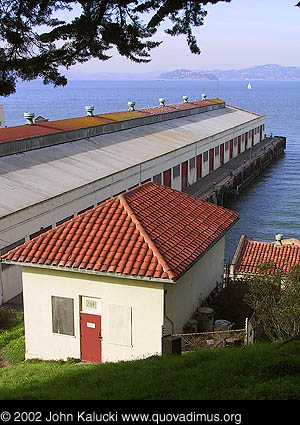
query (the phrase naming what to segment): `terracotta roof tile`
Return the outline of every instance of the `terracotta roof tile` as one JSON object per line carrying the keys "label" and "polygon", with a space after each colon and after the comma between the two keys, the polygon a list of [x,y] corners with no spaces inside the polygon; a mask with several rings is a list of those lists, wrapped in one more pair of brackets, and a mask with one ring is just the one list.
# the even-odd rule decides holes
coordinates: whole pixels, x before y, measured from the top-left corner
{"label": "terracotta roof tile", "polygon": [[3,256],[3,260],[75,269],[82,269],[126,275],[176,280],[238,219],[238,214],[226,209],[164,186],[149,182],[103,203],[96,207],[12,250]]}
{"label": "terracotta roof tile", "polygon": [[285,272],[289,272],[293,266],[300,264],[300,246],[292,244],[284,244],[281,246],[275,246],[275,242],[265,242],[250,240],[245,238],[243,245],[241,248],[241,252],[237,261],[238,263],[235,268],[235,273],[257,273],[259,270],[259,266],[264,263],[274,263],[274,273],[280,266]]}

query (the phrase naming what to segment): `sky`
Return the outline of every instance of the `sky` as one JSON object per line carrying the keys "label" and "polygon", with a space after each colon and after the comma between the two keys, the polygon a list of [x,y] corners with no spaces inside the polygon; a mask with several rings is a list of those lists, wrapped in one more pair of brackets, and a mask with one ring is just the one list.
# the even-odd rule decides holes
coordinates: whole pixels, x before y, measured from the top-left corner
{"label": "sky", "polygon": [[194,30],[201,51],[201,55],[192,54],[189,50],[184,36],[176,37],[167,36],[161,27],[155,39],[163,41],[162,45],[152,51],[150,64],[136,64],[112,51],[113,57],[105,62],[91,59],[88,63],[72,66],[71,71],[90,73],[106,72],[111,73],[149,73],[159,71],[169,71],[182,68],[194,70],[219,70],[238,69],[267,64],[278,64],[284,66],[300,66],[300,53],[299,49],[300,31],[300,8],[295,7],[297,0],[231,0],[231,3],[220,3],[204,7],[209,12],[205,19],[204,25]]}

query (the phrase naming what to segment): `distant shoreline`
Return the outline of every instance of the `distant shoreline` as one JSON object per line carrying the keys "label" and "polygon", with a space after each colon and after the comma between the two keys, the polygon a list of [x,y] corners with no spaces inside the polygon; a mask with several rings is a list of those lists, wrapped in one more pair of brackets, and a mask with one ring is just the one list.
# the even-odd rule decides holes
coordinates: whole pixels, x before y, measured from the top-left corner
{"label": "distant shoreline", "polygon": [[300,81],[300,67],[292,66],[283,66],[272,64],[242,69],[220,70],[200,70],[178,69],[170,71],[157,71],[142,73],[134,72],[122,73],[106,72],[88,73],[84,74],[81,72],[63,72],[69,81],[118,81],[152,81],[156,80],[169,81],[245,81],[249,80],[274,81]]}
{"label": "distant shoreline", "polygon": [[260,79],[256,78],[242,79],[223,79],[213,80],[181,79],[160,79],[158,78],[152,79],[100,79],[102,78],[97,79],[74,79],[68,78],[69,83],[70,82],[72,81],[77,82],[83,81],[81,82],[103,81],[132,81],[130,82],[139,81],[143,82],[148,81],[165,81],[172,82],[170,81],[176,82],[189,81],[187,82],[196,81],[200,81],[207,82],[216,83],[216,81],[222,82],[231,81],[237,81],[246,82],[250,80],[253,81],[273,81],[273,82],[277,81],[284,82],[282,81],[290,82],[288,81],[293,82],[300,81],[300,77],[299,79]]}

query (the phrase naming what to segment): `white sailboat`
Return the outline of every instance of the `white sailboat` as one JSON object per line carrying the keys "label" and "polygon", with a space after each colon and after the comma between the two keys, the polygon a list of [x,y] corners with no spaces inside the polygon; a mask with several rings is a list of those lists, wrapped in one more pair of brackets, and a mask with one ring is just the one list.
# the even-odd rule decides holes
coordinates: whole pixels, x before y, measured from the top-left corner
{"label": "white sailboat", "polygon": [[252,87],[250,82],[249,80],[247,88],[250,89],[252,89]]}

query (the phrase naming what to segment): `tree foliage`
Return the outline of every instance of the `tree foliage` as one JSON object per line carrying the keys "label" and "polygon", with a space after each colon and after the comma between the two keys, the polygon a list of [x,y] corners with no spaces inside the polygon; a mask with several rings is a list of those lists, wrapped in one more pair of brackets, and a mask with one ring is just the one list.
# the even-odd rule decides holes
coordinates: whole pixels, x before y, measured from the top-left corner
{"label": "tree foliage", "polygon": [[[150,61],[150,51],[161,44],[157,41],[153,41],[153,37],[161,23],[166,21],[169,25],[165,32],[173,36],[183,34],[187,37],[187,42],[192,53],[200,54],[200,50],[192,31],[193,27],[202,26],[207,13],[202,7],[209,3],[230,2],[230,0],[140,0],[91,0],[83,1],[63,0],[59,1],[51,0],[0,0],[0,95],[7,96],[15,91],[16,81],[20,79],[24,81],[42,78],[45,84],[52,83],[56,86],[65,85],[67,80],[59,71],[60,66],[67,68],[76,63],[83,63],[94,57],[104,62],[111,57],[108,52],[112,47],[116,48],[119,54],[137,63]],[[73,6],[80,7],[80,12],[75,18],[72,14]],[[68,11],[73,18],[67,20]],[[66,19],[58,19],[63,15]]]}
{"label": "tree foliage", "polygon": [[258,322],[263,328],[266,335],[273,341],[285,339],[300,335],[300,266],[295,266],[289,273],[285,273],[280,269],[275,269],[273,264],[264,264],[259,273],[246,278],[246,283],[248,287],[248,293],[245,298],[254,311]]}

